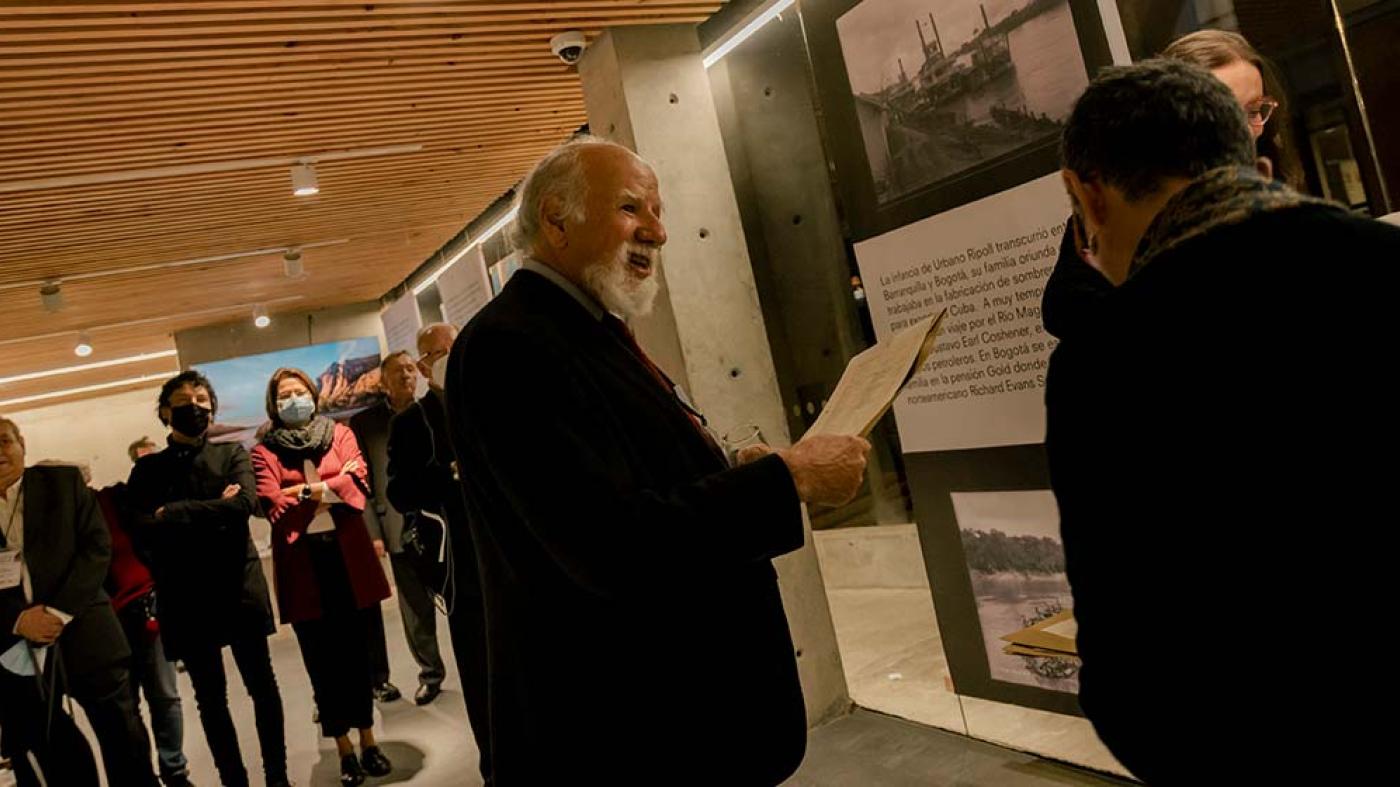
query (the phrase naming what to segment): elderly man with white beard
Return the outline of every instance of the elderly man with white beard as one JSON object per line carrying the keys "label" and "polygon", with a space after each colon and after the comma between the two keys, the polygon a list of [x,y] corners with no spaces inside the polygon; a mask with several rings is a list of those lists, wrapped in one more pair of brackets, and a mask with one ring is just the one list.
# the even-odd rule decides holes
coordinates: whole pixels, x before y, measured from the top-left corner
{"label": "elderly man with white beard", "polygon": [[805,750],[805,716],[794,651],[771,560],[804,545],[800,502],[841,504],[858,491],[869,446],[861,437],[812,437],[780,451],[757,446],[732,465],[707,431],[703,417],[637,345],[625,321],[647,313],[655,296],[661,248],[666,241],[657,177],[649,165],[623,146],[583,137],[560,147],[540,162],[520,190],[515,244],[528,258],[503,291],[464,328],[452,351],[446,375],[449,418],[477,547],[487,614],[494,776],[498,786],[555,784],[775,785],[797,769]]}

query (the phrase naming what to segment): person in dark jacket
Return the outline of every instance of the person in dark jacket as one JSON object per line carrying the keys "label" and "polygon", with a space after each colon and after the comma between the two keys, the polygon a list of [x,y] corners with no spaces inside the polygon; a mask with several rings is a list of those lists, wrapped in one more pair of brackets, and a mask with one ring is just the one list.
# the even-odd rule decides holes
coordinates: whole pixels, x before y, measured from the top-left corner
{"label": "person in dark jacket", "polygon": [[[370,493],[364,515],[377,551],[387,552],[399,599],[399,611],[409,650],[419,668],[419,686],[414,695],[415,704],[426,705],[439,696],[446,671],[437,640],[437,612],[431,591],[424,584],[405,553],[403,544],[404,516],[387,495],[390,428],[391,418],[413,404],[418,381],[418,371],[410,355],[404,351],[388,354],[380,364],[380,384],[384,394],[382,399],[354,416],[349,422],[368,464]],[[383,617],[377,623],[376,648],[383,648]],[[376,674],[376,686],[387,682],[387,667],[382,675]]]}
{"label": "person in dark jacket", "polygon": [[[141,690],[145,694],[161,779],[167,787],[190,787],[188,762],[183,750],[183,714],[174,665],[166,658],[158,623],[155,618],[156,599],[154,579],[145,561],[150,559],[138,554],[130,533],[126,484],[119,482],[99,490],[96,495],[111,537],[112,556],[105,586],[132,652],[130,678],[134,705],[139,708]],[[138,441],[128,448],[133,460],[154,451],[154,446],[145,449]]]}
{"label": "person in dark jacket", "polygon": [[[1348,548],[1350,537],[1318,531],[1332,521],[1347,529],[1377,520],[1386,502],[1380,464],[1368,455],[1378,435],[1394,433],[1391,406],[1379,388],[1325,379],[1329,368],[1349,375],[1391,352],[1395,328],[1385,321],[1400,253],[1400,230],[1300,194],[1259,174],[1245,114],[1227,87],[1197,67],[1166,60],[1104,70],[1078,100],[1063,132],[1063,175],[1083,233],[1082,259],[1111,286],[1088,300],[1074,289],[1057,291],[1062,316],[1045,324],[1062,339],[1051,356],[1046,393],[1047,449],[1078,625],[1082,709],[1119,762],[1148,784],[1253,783],[1350,783],[1322,725],[1349,712],[1362,653],[1345,646],[1384,616],[1373,583],[1386,573]],[[1299,678],[1327,675],[1325,687]]]}
{"label": "person in dark jacket", "polygon": [[530,258],[504,289],[468,323],[452,348],[444,380],[449,423],[480,563],[488,629],[492,769],[498,787],[565,784],[775,786],[797,769],[805,752],[806,722],[796,660],[772,559],[804,545],[801,501],[840,505],[856,494],[870,444],[855,435],[818,435],[778,451],[752,445],[733,467],[694,409],[639,347],[623,319],[645,314],[659,285],[660,248],[666,242],[657,177],[651,167],[625,147],[597,139],[579,139],[545,156],[521,187],[516,243]]}
{"label": "person in dark jacket", "polygon": [[[272,528],[273,561],[280,616],[294,628],[311,684],[323,735],[335,739],[339,755],[342,785],[359,785],[369,775],[386,776],[393,767],[376,742],[373,729],[373,699],[367,616],[390,592],[363,518],[368,489],[365,462],[352,430],[319,413],[318,393],[312,379],[300,369],[282,368],[273,373],[268,384],[265,406],[272,425],[252,453],[258,495]],[[361,752],[357,758],[348,732],[358,729]]]}
{"label": "person in dark jacket", "polygon": [[252,703],[267,785],[288,785],[283,707],[266,640],[274,631],[269,595],[260,560],[250,536],[249,519],[256,509],[255,482],[248,452],[237,442],[211,442],[207,435],[218,409],[217,395],[208,379],[194,370],[175,375],[162,386],[158,400],[158,417],[171,429],[166,450],[139,458],[130,475],[127,493],[136,540],[149,552],[159,602],[156,611],[167,659],[183,661],[193,685],[202,726],[222,784],[241,787],[250,783],[228,705],[223,649],[229,646]]}
{"label": "person in dark jacket", "polygon": [[[487,785],[492,783],[485,619],[476,554],[468,524],[462,488],[454,473],[454,462],[441,382],[445,362],[457,333],[452,325],[440,323],[424,327],[418,334],[419,372],[429,379],[429,392],[392,418],[387,446],[387,498],[422,535],[433,533],[447,540],[447,571],[433,591],[444,598],[457,669],[462,685],[469,723],[480,753],[479,768]],[[423,542],[427,547],[438,539],[430,539]]]}
{"label": "person in dark jacket", "polygon": [[0,755],[11,758],[20,787],[36,787],[41,784],[66,787],[97,787],[99,780],[90,747],[62,705],[65,694],[77,700],[86,713],[100,747],[108,784],[126,787],[154,787],[157,783],[150,761],[150,741],[133,704],[128,669],[130,650],[103,586],[110,556],[110,538],[95,497],[76,467],[40,466],[25,468],[25,443],[17,424],[0,415],[0,735]]}

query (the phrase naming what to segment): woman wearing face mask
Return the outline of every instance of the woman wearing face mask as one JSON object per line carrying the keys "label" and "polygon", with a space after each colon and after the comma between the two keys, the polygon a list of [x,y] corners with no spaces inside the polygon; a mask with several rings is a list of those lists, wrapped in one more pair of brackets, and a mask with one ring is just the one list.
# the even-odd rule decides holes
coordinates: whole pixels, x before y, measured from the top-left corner
{"label": "woman wearing face mask", "polygon": [[248,453],[238,442],[212,443],[205,438],[218,409],[218,398],[210,382],[198,372],[187,370],[163,384],[158,401],[158,416],[171,429],[166,450],[140,457],[128,481],[127,497],[137,547],[149,555],[158,600],[156,611],[167,659],[184,661],[192,683],[202,724],[222,785],[244,787],[250,783],[228,706],[223,648],[229,646],[253,705],[266,785],[288,785],[283,710],[266,639],[274,630],[268,592],[260,561],[249,534],[249,519],[256,507],[254,476]]}
{"label": "woman wearing face mask", "polygon": [[[259,498],[272,527],[274,573],[281,619],[293,625],[311,682],[323,735],[335,739],[341,760],[341,785],[359,785],[369,775],[388,775],[392,766],[375,742],[372,726],[373,698],[366,616],[377,603],[389,596],[389,588],[362,516],[368,491],[366,467],[352,430],[317,413],[317,391],[311,379],[301,370],[284,368],[271,375],[265,403],[272,426],[251,453]],[[360,752],[358,759],[348,733],[358,729]]]}

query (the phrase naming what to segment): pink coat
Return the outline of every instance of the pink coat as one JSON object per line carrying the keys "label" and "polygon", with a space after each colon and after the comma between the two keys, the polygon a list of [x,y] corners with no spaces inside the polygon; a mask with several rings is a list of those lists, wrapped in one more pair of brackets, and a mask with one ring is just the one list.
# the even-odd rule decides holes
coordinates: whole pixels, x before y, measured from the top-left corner
{"label": "pink coat", "polygon": [[[292,623],[318,619],[323,615],[320,593],[304,536],[318,508],[314,501],[299,502],[282,494],[281,489],[306,482],[302,466],[289,467],[269,448],[260,444],[253,448],[251,456],[256,478],[257,493],[264,513],[271,524],[275,590],[282,623]],[[321,478],[342,502],[331,506],[330,513],[335,523],[335,532],[354,593],[357,608],[363,609],[390,596],[389,587],[362,516],[366,502],[367,472],[360,448],[351,430],[337,422],[331,446],[318,462],[317,471]],[[353,458],[361,466],[353,474],[341,474],[341,468]]]}

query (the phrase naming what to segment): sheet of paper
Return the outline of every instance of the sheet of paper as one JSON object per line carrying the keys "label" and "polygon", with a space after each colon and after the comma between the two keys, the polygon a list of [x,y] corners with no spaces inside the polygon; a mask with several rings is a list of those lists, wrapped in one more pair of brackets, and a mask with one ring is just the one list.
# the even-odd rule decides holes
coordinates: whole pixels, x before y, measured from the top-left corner
{"label": "sheet of paper", "polygon": [[409,292],[383,310],[381,316],[388,352],[409,351],[416,357],[416,335],[422,325],[416,297]]}
{"label": "sheet of paper", "polygon": [[945,309],[905,329],[859,354],[851,360],[819,417],[805,434],[827,434],[866,435],[892,403],[900,390],[927,360],[946,313]]}

